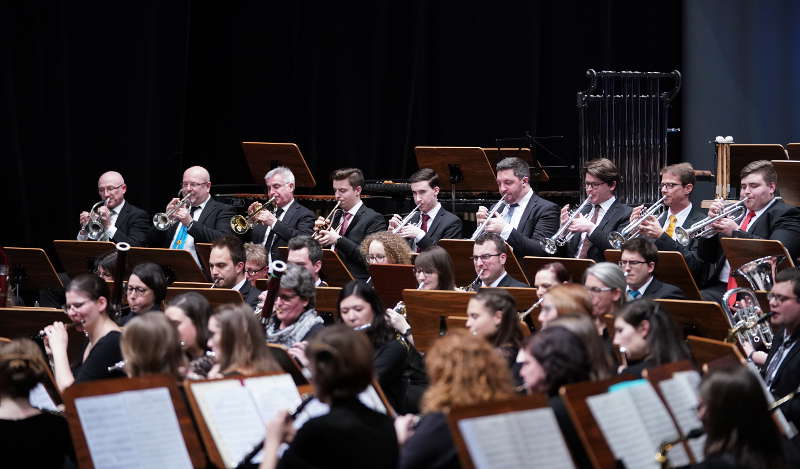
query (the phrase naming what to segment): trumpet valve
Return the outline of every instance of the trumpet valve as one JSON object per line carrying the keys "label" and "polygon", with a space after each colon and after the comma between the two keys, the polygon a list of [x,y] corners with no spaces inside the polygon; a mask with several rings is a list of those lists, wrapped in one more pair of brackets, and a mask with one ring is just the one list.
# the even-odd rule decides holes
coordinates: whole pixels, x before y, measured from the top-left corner
{"label": "trumpet valve", "polygon": [[259,202],[253,202],[248,209],[248,215],[253,216],[263,208],[263,204]]}

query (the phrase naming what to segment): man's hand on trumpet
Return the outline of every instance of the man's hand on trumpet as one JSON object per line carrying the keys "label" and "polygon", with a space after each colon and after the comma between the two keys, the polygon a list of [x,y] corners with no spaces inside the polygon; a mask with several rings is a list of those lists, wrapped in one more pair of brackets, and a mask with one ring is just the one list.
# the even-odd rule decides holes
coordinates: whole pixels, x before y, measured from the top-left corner
{"label": "man's hand on trumpet", "polygon": [[107,229],[111,226],[111,213],[109,209],[105,206],[100,206],[97,210],[101,224]]}
{"label": "man's hand on trumpet", "polygon": [[652,239],[656,239],[660,237],[664,232],[655,216],[648,216],[639,226],[639,232],[641,236]]}
{"label": "man's hand on trumpet", "polygon": [[408,239],[414,239],[424,237],[425,233],[419,226],[408,224],[402,228],[397,234],[402,237]]}
{"label": "man's hand on trumpet", "polygon": [[[485,226],[485,231],[498,234],[501,233],[507,224],[502,216],[497,212],[495,212],[492,218],[488,219]],[[483,219],[485,220],[486,216],[484,215]]]}
{"label": "man's hand on trumpet", "polygon": [[488,208],[484,206],[480,205],[476,213],[476,221],[477,225],[481,225],[484,221],[486,218],[488,214]]}
{"label": "man's hand on trumpet", "polygon": [[[270,210],[264,209],[255,214],[254,221],[260,224],[267,226],[273,226],[276,221],[277,221],[277,217]],[[248,208],[248,213],[251,217],[253,213],[255,213],[263,205],[259,202],[253,202]]]}
{"label": "man's hand on trumpet", "polygon": [[324,247],[328,247],[334,245],[338,240],[341,236],[333,230],[320,230],[315,237],[318,242]]}
{"label": "man's hand on trumpet", "polygon": [[389,220],[388,225],[388,230],[391,231],[395,229],[401,223],[402,219],[402,217],[398,214],[393,214],[392,218]]}
{"label": "man's hand on trumpet", "polygon": [[645,210],[645,209],[644,205],[640,205],[633,208],[631,214],[629,218],[630,222],[632,222],[640,218]]}
{"label": "man's hand on trumpet", "polygon": [[573,220],[568,227],[568,231],[573,232],[584,232],[589,233],[597,226],[582,214],[578,214]]}
{"label": "man's hand on trumpet", "polygon": [[193,222],[193,218],[188,207],[182,206],[174,213],[173,218],[177,219],[180,223],[187,227]]}
{"label": "man's hand on trumpet", "polygon": [[[711,227],[721,235],[728,237],[732,236],[732,233],[740,228],[738,223],[729,218],[724,217],[711,224]],[[718,215],[725,209],[725,202],[721,199],[714,200],[709,208],[708,214],[713,217]]]}

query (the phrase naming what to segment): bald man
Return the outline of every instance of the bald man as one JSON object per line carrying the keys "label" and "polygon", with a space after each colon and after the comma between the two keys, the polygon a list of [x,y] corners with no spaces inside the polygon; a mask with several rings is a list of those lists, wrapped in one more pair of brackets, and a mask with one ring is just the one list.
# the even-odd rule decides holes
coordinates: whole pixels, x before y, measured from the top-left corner
{"label": "bald man", "polygon": [[[230,226],[230,220],[235,213],[232,207],[217,201],[210,197],[211,184],[210,175],[204,167],[194,166],[187,169],[183,175],[182,184],[183,196],[190,195],[189,201],[192,207],[179,207],[171,217],[178,222],[167,230],[167,240],[164,247],[189,250],[196,261],[201,265],[195,249],[196,242],[210,243],[224,236],[232,233]],[[180,199],[174,197],[166,207],[167,213],[178,206]]]}
{"label": "bald man", "polygon": [[[125,242],[133,246],[145,246],[152,227],[149,215],[143,210],[125,201],[127,187],[121,174],[114,171],[109,171],[102,174],[98,181],[98,192],[101,199],[107,201],[106,205],[100,207],[97,211],[100,216],[100,223],[106,228],[101,240],[109,240],[116,243]],[[79,217],[81,229],[77,235],[77,240],[88,240],[88,233],[82,229],[90,221],[90,214],[84,210]]]}

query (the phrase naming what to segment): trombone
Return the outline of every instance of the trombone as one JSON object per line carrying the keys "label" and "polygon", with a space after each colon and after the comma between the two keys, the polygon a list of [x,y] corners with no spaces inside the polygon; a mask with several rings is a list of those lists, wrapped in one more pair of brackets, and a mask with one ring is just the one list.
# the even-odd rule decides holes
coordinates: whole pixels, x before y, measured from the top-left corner
{"label": "trombone", "polygon": [[105,199],[98,202],[93,205],[89,212],[89,221],[81,227],[81,231],[86,232],[87,234],[87,238],[94,241],[105,240],[107,236],[105,227],[102,221],[99,211],[100,207],[106,207],[110,198],[109,199]]}
{"label": "trombone", "polygon": [[272,211],[274,211],[268,207],[274,203],[276,197],[271,197],[265,204],[257,203],[257,208],[250,214],[246,217],[242,215],[237,215],[231,218],[230,225],[233,232],[240,235],[244,234],[252,228],[256,221],[255,218],[256,214],[265,209]]}
{"label": "trombone", "polygon": [[639,236],[638,228],[644,220],[651,216],[657,216],[667,207],[662,203],[667,196],[664,196],[648,208],[639,218],[632,222],[631,222],[620,231],[611,232],[608,237],[608,241],[614,249],[620,249],[623,244],[627,241],[635,238]]}
{"label": "trombone", "polygon": [[568,219],[561,226],[555,234],[549,238],[544,239],[542,242],[544,250],[549,254],[555,254],[559,246],[563,246],[571,240],[574,236],[576,232],[568,232],[568,229],[576,218],[591,204],[591,198],[587,197],[581,205],[570,213]]}
{"label": "trombone", "polygon": [[[190,200],[192,194],[188,193],[176,206],[166,212],[163,212],[155,214],[152,221],[155,228],[160,231],[166,231],[178,221],[171,217],[182,207],[191,207]],[[183,188],[179,192],[179,197],[183,192]]]}
{"label": "trombone", "polygon": [[486,226],[488,222],[495,214],[503,211],[506,205],[502,197],[492,208],[487,214],[485,219],[475,230],[469,240],[475,241],[478,237],[484,233]]}
{"label": "trombone", "polygon": [[675,227],[674,237],[675,241],[684,246],[688,245],[692,239],[700,237],[701,238],[709,237],[717,233],[711,225],[723,218],[731,218],[739,222],[746,212],[744,204],[747,199],[742,199],[727,206],[715,216],[709,216],[697,222],[687,229],[680,227]]}

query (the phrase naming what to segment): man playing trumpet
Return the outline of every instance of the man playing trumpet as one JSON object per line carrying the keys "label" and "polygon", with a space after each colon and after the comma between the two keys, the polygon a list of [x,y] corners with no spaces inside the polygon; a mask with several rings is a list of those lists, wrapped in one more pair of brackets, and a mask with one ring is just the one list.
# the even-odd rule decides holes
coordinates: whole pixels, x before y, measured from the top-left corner
{"label": "man playing trumpet", "polygon": [[[126,242],[133,246],[145,246],[151,229],[149,217],[145,211],[131,204],[125,200],[127,187],[121,174],[115,171],[109,171],[102,174],[98,181],[98,194],[105,203],[96,210],[97,221],[104,227],[103,238],[116,243],[121,242]],[[85,230],[93,215],[85,211],[79,215],[81,230],[77,235],[77,240],[88,240],[88,234]]]}

